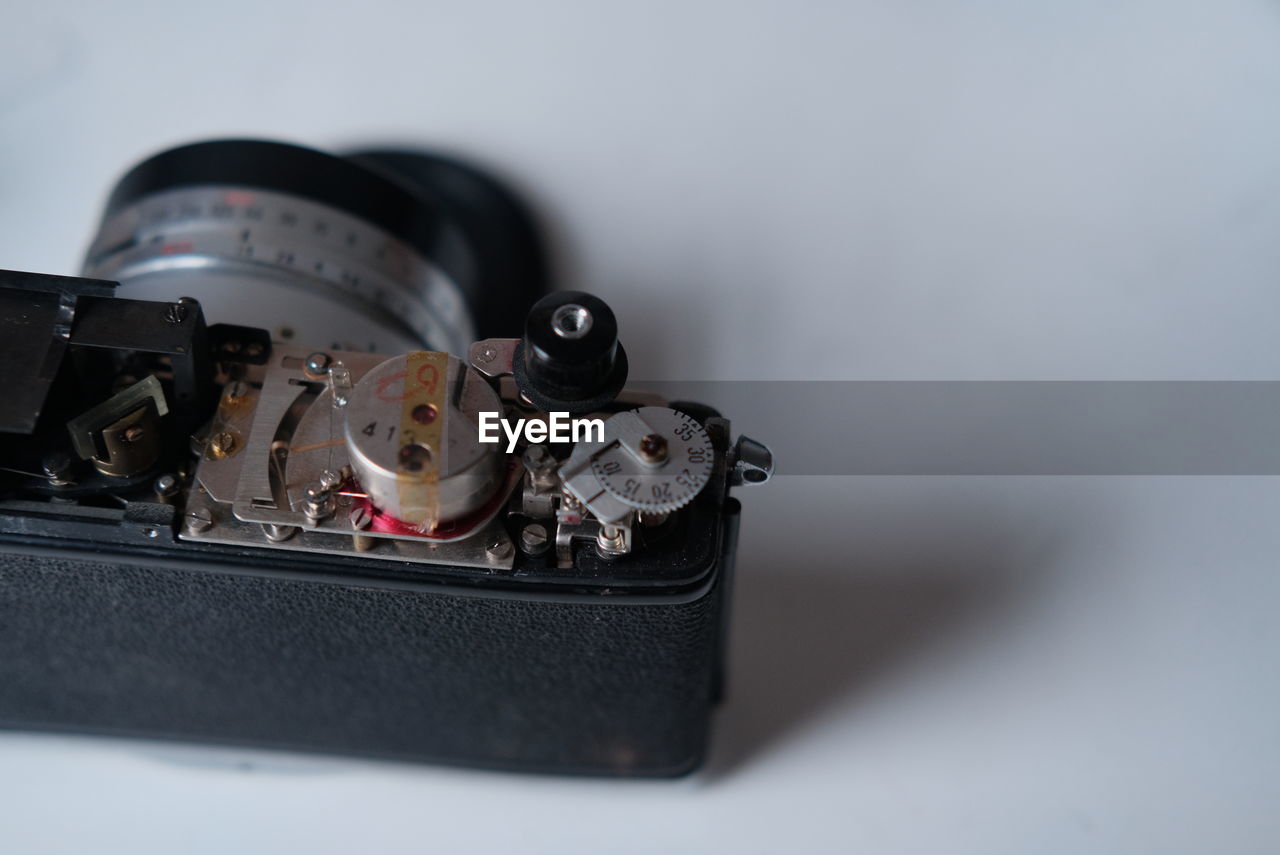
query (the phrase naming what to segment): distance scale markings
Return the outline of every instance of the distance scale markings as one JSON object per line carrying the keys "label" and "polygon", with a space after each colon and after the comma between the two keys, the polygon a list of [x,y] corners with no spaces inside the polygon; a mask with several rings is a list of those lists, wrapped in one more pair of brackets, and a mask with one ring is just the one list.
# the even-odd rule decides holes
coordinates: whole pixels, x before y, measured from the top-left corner
{"label": "distance scale markings", "polygon": [[464,302],[455,284],[410,246],[368,223],[318,203],[271,191],[218,186],[202,186],[163,191],[117,213],[102,234],[102,244],[91,250],[92,268],[86,275],[126,279],[133,267],[191,255],[263,265],[311,279],[319,279],[336,290],[375,307],[410,327],[424,342],[459,347],[473,338]]}

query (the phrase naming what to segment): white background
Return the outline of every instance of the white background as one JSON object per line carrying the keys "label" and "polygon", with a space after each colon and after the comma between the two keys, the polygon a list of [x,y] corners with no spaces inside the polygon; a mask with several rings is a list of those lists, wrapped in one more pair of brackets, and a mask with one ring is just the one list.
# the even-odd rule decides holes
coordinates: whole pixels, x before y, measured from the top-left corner
{"label": "white background", "polygon": [[[261,135],[330,147],[402,141],[461,151],[509,178],[547,218],[564,286],[594,289],[616,308],[637,377],[693,379],[1276,379],[1280,288],[1280,4],[1259,0],[1091,2],[597,3],[220,3],[8,3],[0,12],[0,267],[74,273],[110,182],[139,157],[170,144],[208,136]],[[0,852],[527,852],[1274,852],[1280,846],[1277,627],[1280,488],[1271,478],[782,478],[747,495],[730,703],[719,713],[709,770],[679,783],[578,781],[70,737],[0,734]]]}

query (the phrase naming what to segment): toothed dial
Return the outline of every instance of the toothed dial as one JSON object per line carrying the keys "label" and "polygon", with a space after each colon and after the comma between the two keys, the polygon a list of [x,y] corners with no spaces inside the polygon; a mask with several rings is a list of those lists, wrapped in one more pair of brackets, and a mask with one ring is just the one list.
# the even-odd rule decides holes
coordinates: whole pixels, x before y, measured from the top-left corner
{"label": "toothed dial", "polygon": [[624,430],[620,430],[618,441],[592,460],[591,469],[606,492],[627,506],[646,512],[661,513],[677,510],[692,501],[710,480],[714,459],[710,437],[700,424],[689,415],[664,407],[644,407],[635,411],[616,415],[610,421],[623,420],[627,422]]}

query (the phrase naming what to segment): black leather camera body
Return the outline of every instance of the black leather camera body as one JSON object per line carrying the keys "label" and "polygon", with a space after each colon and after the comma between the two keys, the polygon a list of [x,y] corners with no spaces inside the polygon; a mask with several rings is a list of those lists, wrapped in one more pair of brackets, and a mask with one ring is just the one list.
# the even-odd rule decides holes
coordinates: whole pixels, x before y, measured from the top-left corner
{"label": "black leather camera body", "polygon": [[[724,649],[740,507],[729,488],[768,480],[773,465],[764,445],[731,434],[728,420],[703,404],[669,401],[626,388],[627,359],[612,310],[590,293],[548,290],[535,230],[519,202],[485,174],[450,159],[405,152],[376,152],[341,158],[278,143],[228,140],[162,152],[134,169],[116,188],[80,278],[0,271],[0,362],[14,392],[0,402],[0,726],[188,740],[554,773],[671,776],[695,769],[706,749],[710,714],[723,689]],[[502,423],[496,443],[481,427]]]}

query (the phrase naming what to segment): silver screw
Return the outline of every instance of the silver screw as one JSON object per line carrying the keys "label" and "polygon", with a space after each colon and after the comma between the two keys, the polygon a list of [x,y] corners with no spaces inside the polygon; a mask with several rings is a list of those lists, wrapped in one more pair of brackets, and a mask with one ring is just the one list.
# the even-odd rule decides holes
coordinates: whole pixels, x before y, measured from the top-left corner
{"label": "silver screw", "polygon": [[262,525],[263,532],[267,539],[272,542],[282,542],[287,540],[297,533],[298,527],[294,526],[268,523]]}
{"label": "silver screw", "polygon": [[178,303],[171,303],[165,310],[164,317],[167,322],[173,324],[180,324],[185,320],[188,314],[188,307],[180,302]]}
{"label": "silver screw", "polygon": [[547,530],[543,525],[535,523],[525,527],[521,535],[521,548],[527,554],[533,555],[542,552],[547,546],[549,539]]}
{"label": "silver screw", "polygon": [[178,480],[176,476],[172,474],[166,473],[158,477],[154,483],[154,490],[157,496],[163,500],[170,498],[178,492]]}
{"label": "silver screw", "polygon": [[597,545],[602,552],[611,555],[622,554],[625,549],[625,533],[621,527],[606,524],[601,526],[597,538]]}
{"label": "silver screw", "polygon": [[321,352],[314,352],[308,356],[304,366],[307,372],[314,375],[322,375],[328,372],[331,360],[328,354]]}
{"label": "silver screw", "polygon": [[338,471],[326,469],[321,472],[319,480],[320,485],[327,490],[332,490],[338,487],[342,483],[343,479],[341,475]]}
{"label": "silver screw", "polygon": [[349,520],[352,526],[357,530],[363,530],[368,528],[372,522],[372,515],[367,507],[363,506],[358,506],[351,511],[349,515]]}
{"label": "silver screw", "polygon": [[478,352],[476,358],[479,363],[486,364],[492,362],[496,357],[498,352],[497,349],[490,345],[486,345]]}
{"label": "silver screw", "polygon": [[486,547],[486,553],[489,558],[494,561],[500,561],[505,559],[511,555],[513,551],[512,543],[506,538],[499,535],[490,541]]}
{"label": "silver screw", "polygon": [[207,531],[213,526],[213,522],[210,512],[204,509],[198,509],[187,512],[184,518],[185,529],[192,534],[199,534]]}
{"label": "silver screw", "polygon": [[313,522],[317,522],[332,515],[336,506],[331,490],[318,480],[306,485],[303,490],[303,513]]}

